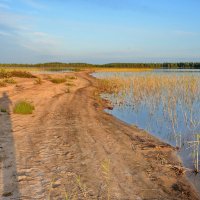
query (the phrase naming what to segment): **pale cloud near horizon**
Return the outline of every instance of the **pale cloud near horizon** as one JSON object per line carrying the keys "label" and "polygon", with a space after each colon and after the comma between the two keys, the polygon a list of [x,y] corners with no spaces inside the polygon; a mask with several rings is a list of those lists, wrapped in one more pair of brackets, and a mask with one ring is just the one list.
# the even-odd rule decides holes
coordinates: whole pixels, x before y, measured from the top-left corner
{"label": "pale cloud near horizon", "polygon": [[28,31],[30,32],[25,32],[21,33],[21,37],[20,42],[21,46],[38,53],[40,54],[59,55],[63,53],[62,43],[61,38],[58,38],[44,32],[36,32]]}

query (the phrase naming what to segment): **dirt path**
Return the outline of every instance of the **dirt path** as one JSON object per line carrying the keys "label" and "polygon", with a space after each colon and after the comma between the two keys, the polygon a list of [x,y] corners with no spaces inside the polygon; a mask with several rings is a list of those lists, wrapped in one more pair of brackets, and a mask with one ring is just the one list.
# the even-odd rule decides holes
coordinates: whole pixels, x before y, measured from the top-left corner
{"label": "dirt path", "polygon": [[74,80],[75,86],[70,86],[70,93],[67,88],[66,84],[54,84],[45,79],[41,85],[35,85],[32,80],[19,80],[18,85],[0,89],[0,106],[11,110],[15,102],[21,99],[27,99],[33,102],[36,109],[32,115],[25,116],[0,112],[0,199],[4,200],[13,199],[21,199],[25,200],[34,199],[40,200],[49,199],[85,199],[144,200],[153,200],[188,199],[195,200],[199,198],[182,173],[182,170],[177,167],[181,164],[176,157],[174,149],[169,146],[164,144],[147,133],[134,127],[128,125],[103,112],[102,106],[99,102],[96,89],[94,85],[95,80],[85,72],[70,74],[76,76],[78,80]]}

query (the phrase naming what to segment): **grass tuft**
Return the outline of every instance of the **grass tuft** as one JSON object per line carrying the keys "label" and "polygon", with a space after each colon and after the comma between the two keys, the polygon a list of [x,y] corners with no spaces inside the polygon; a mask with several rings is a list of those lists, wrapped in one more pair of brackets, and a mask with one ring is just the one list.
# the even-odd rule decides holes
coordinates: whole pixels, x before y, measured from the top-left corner
{"label": "grass tuft", "polygon": [[68,93],[70,93],[70,89],[68,87],[65,92]]}
{"label": "grass tuft", "polygon": [[41,85],[43,81],[42,80],[39,76],[35,81],[34,83],[37,85]]}
{"label": "grass tuft", "polygon": [[66,79],[64,78],[54,78],[50,79],[51,82],[56,84],[65,83],[66,81]]}
{"label": "grass tuft", "polygon": [[72,80],[76,80],[78,78],[74,76],[66,76],[67,79]]}
{"label": "grass tuft", "polygon": [[16,81],[12,78],[7,78],[2,81],[5,83],[12,84],[16,84]]}
{"label": "grass tuft", "polygon": [[4,69],[0,69],[0,78],[9,78],[13,77],[26,78],[34,78],[36,77],[29,72],[23,71],[18,70],[8,71]]}
{"label": "grass tuft", "polygon": [[7,85],[4,81],[0,81],[0,87],[6,87]]}
{"label": "grass tuft", "polygon": [[32,114],[33,110],[35,109],[33,105],[29,102],[25,101],[21,101],[17,103],[16,104],[13,110],[13,112],[16,114],[24,114],[24,115],[28,114]]}
{"label": "grass tuft", "polygon": [[66,85],[67,86],[75,86],[75,84],[67,82]]}

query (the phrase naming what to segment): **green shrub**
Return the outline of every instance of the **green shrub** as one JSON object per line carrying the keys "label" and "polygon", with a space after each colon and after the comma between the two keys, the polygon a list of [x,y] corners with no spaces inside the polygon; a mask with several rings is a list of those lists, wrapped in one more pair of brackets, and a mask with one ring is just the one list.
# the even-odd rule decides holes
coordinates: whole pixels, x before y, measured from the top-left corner
{"label": "green shrub", "polygon": [[29,102],[25,101],[21,101],[17,103],[16,102],[15,108],[14,106],[13,112],[17,114],[32,114],[33,110],[35,109],[33,105]]}

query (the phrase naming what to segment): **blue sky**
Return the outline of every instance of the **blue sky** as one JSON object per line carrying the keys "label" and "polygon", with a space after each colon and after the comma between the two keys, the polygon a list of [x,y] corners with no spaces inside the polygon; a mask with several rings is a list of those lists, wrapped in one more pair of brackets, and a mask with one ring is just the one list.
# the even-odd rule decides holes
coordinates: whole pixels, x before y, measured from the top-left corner
{"label": "blue sky", "polygon": [[112,62],[168,62],[191,61],[200,61],[200,0],[0,0],[0,63],[28,63],[51,62],[55,61],[68,62],[107,63]]}

